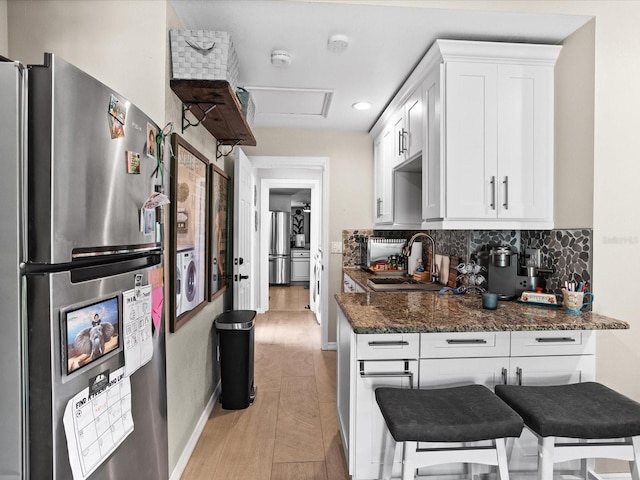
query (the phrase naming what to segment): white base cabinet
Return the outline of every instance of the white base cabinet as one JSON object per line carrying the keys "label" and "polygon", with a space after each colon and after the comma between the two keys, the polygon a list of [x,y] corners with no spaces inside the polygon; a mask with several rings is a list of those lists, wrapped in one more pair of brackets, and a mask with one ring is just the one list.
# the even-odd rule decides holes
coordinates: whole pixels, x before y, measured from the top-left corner
{"label": "white base cabinet", "polygon": [[[378,479],[382,468],[386,427],[375,400],[375,388],[382,386],[425,388],[441,388],[475,383],[484,385],[492,390],[498,384],[547,385],[572,383],[595,380],[595,333],[591,331],[541,331],[398,334],[377,334],[355,335],[342,311],[338,308],[337,396],[339,421],[350,474],[354,480]],[[525,429],[523,435],[512,444],[513,451],[509,467],[514,472],[531,473],[537,469],[536,438]],[[421,475],[468,475],[468,468],[459,463],[420,470]],[[401,457],[399,452],[394,465],[394,476],[400,475]],[[567,470],[577,469],[579,464],[564,465]]]}
{"label": "white base cabinet", "polygon": [[366,291],[346,273],[343,273],[343,290],[342,288],[343,293],[360,293]]}

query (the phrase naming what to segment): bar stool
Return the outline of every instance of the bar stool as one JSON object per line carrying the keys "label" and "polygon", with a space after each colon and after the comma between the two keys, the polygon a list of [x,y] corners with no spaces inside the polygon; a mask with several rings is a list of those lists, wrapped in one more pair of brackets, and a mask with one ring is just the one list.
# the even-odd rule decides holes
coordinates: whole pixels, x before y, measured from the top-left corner
{"label": "bar stool", "polygon": [[[414,480],[416,468],[448,463],[477,463],[497,466],[501,480],[508,480],[507,459],[504,438],[509,437],[518,437],[523,429],[523,419],[488,389],[480,384],[457,387],[425,390],[382,387],[375,390],[375,397],[392,438],[388,438],[384,456],[383,479],[390,480],[396,448],[404,445],[402,480]],[[482,441],[491,439],[494,443],[489,446],[458,446],[453,443]],[[452,443],[450,447],[422,445],[418,448],[418,442]]]}
{"label": "bar stool", "polygon": [[[585,459],[604,458],[612,458],[630,461],[632,480],[640,480],[638,460],[640,453],[640,404],[599,383],[591,382],[556,386],[531,386],[499,385],[495,387],[496,394],[522,416],[526,425],[538,438],[538,480],[552,480],[554,463],[583,458],[583,475],[588,476],[587,468]],[[566,437],[577,440],[581,443],[555,443],[556,437]],[[609,442],[593,442],[586,440],[609,439]],[[617,442],[612,444],[611,440],[616,438]]]}

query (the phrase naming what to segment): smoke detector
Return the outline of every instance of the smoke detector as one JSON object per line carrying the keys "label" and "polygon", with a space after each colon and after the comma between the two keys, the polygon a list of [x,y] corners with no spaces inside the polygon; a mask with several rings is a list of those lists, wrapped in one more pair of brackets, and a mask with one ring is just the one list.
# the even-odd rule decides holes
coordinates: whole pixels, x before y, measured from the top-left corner
{"label": "smoke detector", "polygon": [[346,35],[340,34],[336,34],[331,36],[328,40],[327,48],[332,52],[337,53],[341,53],[345,51],[349,44],[349,39]]}
{"label": "smoke detector", "polygon": [[276,67],[286,67],[290,65],[291,61],[291,56],[288,51],[282,50],[274,50],[271,54],[271,63]]}

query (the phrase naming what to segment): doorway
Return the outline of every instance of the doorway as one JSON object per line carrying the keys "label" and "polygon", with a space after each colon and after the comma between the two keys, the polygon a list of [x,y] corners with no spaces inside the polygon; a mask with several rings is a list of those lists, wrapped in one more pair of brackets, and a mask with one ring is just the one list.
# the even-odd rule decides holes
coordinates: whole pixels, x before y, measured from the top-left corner
{"label": "doorway", "polygon": [[309,306],[321,328],[321,345],[323,349],[328,349],[327,297],[320,292],[328,291],[325,284],[328,276],[323,274],[326,267],[323,261],[322,250],[328,246],[328,194],[328,157],[266,157],[254,156],[251,160],[256,170],[257,185],[259,202],[258,206],[260,227],[259,246],[256,258],[259,272],[256,290],[257,308],[260,313],[269,310],[269,260],[270,228],[269,197],[271,191],[280,189],[309,190],[310,198],[311,214],[309,218],[309,256],[310,260],[309,277]]}

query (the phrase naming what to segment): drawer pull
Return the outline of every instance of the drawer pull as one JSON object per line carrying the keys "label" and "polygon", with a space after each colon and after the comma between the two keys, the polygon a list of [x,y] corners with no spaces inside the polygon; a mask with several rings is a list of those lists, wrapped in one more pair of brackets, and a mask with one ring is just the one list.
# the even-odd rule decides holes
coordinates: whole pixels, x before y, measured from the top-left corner
{"label": "drawer pull", "polygon": [[409,362],[405,360],[404,363],[404,371],[398,372],[373,372],[365,373],[364,368],[364,361],[360,361],[360,374],[361,378],[396,378],[407,377],[409,380],[409,388],[413,390],[413,373],[409,369]]}
{"label": "drawer pull", "polygon": [[535,341],[541,343],[550,343],[569,342],[575,342],[576,340],[575,338],[571,337],[539,337],[535,339]]}
{"label": "drawer pull", "polygon": [[381,346],[408,346],[410,342],[406,341],[371,341],[367,344],[372,347]]}
{"label": "drawer pull", "polygon": [[448,339],[445,341],[449,344],[455,345],[474,344],[486,344],[487,342],[486,340],[482,339]]}

